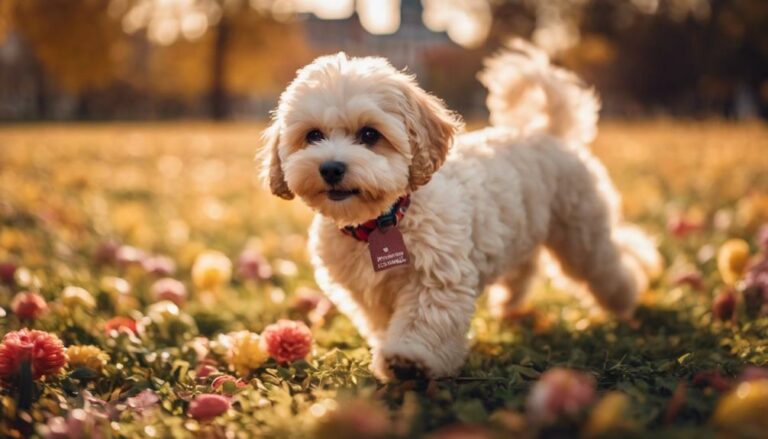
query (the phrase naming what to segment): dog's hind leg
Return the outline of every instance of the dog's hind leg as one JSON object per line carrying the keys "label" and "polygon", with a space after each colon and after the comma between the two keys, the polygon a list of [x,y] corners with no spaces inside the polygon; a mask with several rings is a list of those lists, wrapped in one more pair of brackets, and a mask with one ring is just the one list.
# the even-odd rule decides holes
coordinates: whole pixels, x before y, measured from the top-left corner
{"label": "dog's hind leg", "polygon": [[570,166],[565,171],[553,204],[549,234],[546,244],[560,263],[564,272],[574,279],[585,282],[600,305],[622,317],[630,317],[634,310],[640,294],[649,284],[647,271],[641,261],[622,238],[618,218],[616,194],[602,166],[595,161],[589,160],[579,166]]}
{"label": "dog's hind leg", "polygon": [[488,304],[489,310],[492,315],[498,318],[502,318],[510,315],[520,308],[526,297],[537,268],[538,254],[538,250],[521,264],[517,265],[500,276],[496,283],[489,288]]}

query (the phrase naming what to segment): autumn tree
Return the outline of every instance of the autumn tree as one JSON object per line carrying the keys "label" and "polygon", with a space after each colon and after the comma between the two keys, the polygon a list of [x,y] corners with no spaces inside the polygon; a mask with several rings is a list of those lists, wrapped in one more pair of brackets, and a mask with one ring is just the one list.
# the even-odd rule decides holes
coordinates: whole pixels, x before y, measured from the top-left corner
{"label": "autumn tree", "polygon": [[[86,116],[88,100],[91,93],[114,79],[121,64],[129,55],[130,49],[118,21],[108,13],[109,2],[102,0],[80,0],[75,2],[67,0],[3,0],[3,25],[7,31],[15,31],[21,36],[39,61],[46,78],[52,78],[57,87],[78,97],[78,116]],[[39,105],[39,111],[44,117],[46,108],[43,90]],[[44,90],[46,86],[41,76],[40,88]]]}

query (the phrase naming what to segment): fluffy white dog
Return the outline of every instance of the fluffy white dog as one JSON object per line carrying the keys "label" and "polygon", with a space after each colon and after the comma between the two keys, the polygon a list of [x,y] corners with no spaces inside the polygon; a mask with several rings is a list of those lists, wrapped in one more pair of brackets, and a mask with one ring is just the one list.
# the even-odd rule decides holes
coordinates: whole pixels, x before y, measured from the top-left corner
{"label": "fluffy white dog", "polygon": [[600,305],[621,316],[630,316],[659,261],[653,245],[642,234],[621,224],[618,208],[619,199],[604,168],[586,147],[595,135],[599,101],[573,74],[551,65],[546,55],[522,41],[513,41],[506,51],[489,60],[479,77],[489,90],[490,128],[458,136],[464,125],[441,101],[420,88],[413,77],[395,69],[384,58],[351,58],[342,53],[321,57],[300,70],[283,94],[266,134],[266,174],[272,193],[288,200],[297,195],[317,213],[310,231],[310,250],[318,284],[343,313],[352,319],[372,347],[374,373],[381,379],[450,376],[458,372],[468,354],[467,334],[479,295],[494,281],[508,293],[493,305],[498,312],[517,305],[535,271],[539,248],[551,250],[569,276],[586,284]]}

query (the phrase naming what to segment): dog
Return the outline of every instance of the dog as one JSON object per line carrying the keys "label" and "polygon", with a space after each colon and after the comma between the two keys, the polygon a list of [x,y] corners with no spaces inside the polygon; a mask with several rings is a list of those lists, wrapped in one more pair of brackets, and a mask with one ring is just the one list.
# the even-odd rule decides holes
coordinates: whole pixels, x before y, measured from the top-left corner
{"label": "dog", "polygon": [[518,39],[487,61],[478,79],[487,87],[491,127],[464,134],[461,118],[447,109],[442,101],[420,88],[414,78],[379,57],[350,57],[342,53],[321,57],[299,70],[296,77],[282,94],[264,136],[264,176],[273,194],[288,200],[297,196],[316,213],[309,232],[310,255],[318,285],[366,338],[372,351],[372,371],[380,380],[452,377],[459,372],[468,354],[467,335],[478,299],[488,285],[500,285],[505,293],[491,305],[498,315],[515,308],[523,298],[536,269],[541,248],[552,253],[568,276],[586,285],[601,306],[625,319],[631,315],[660,262],[653,243],[646,236],[620,219],[619,198],[603,166],[587,148],[595,136],[600,101],[574,74],[551,64],[545,53]]}

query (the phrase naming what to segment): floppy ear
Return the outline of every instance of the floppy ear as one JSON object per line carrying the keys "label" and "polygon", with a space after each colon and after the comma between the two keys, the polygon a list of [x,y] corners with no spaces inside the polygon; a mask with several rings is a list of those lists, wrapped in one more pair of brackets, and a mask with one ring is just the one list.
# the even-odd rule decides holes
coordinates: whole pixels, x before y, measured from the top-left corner
{"label": "floppy ear", "polygon": [[279,126],[277,122],[273,122],[271,126],[264,131],[263,135],[264,145],[262,151],[262,158],[263,166],[262,177],[268,182],[271,192],[277,196],[289,200],[294,198],[294,194],[289,189],[284,176],[278,151],[279,139]]}
{"label": "floppy ear", "polygon": [[433,174],[442,165],[453,142],[454,135],[463,127],[463,123],[459,117],[447,109],[442,101],[421,89],[410,77],[404,83],[406,101],[402,111],[411,146],[412,160],[410,167],[409,185],[412,190],[429,182]]}

